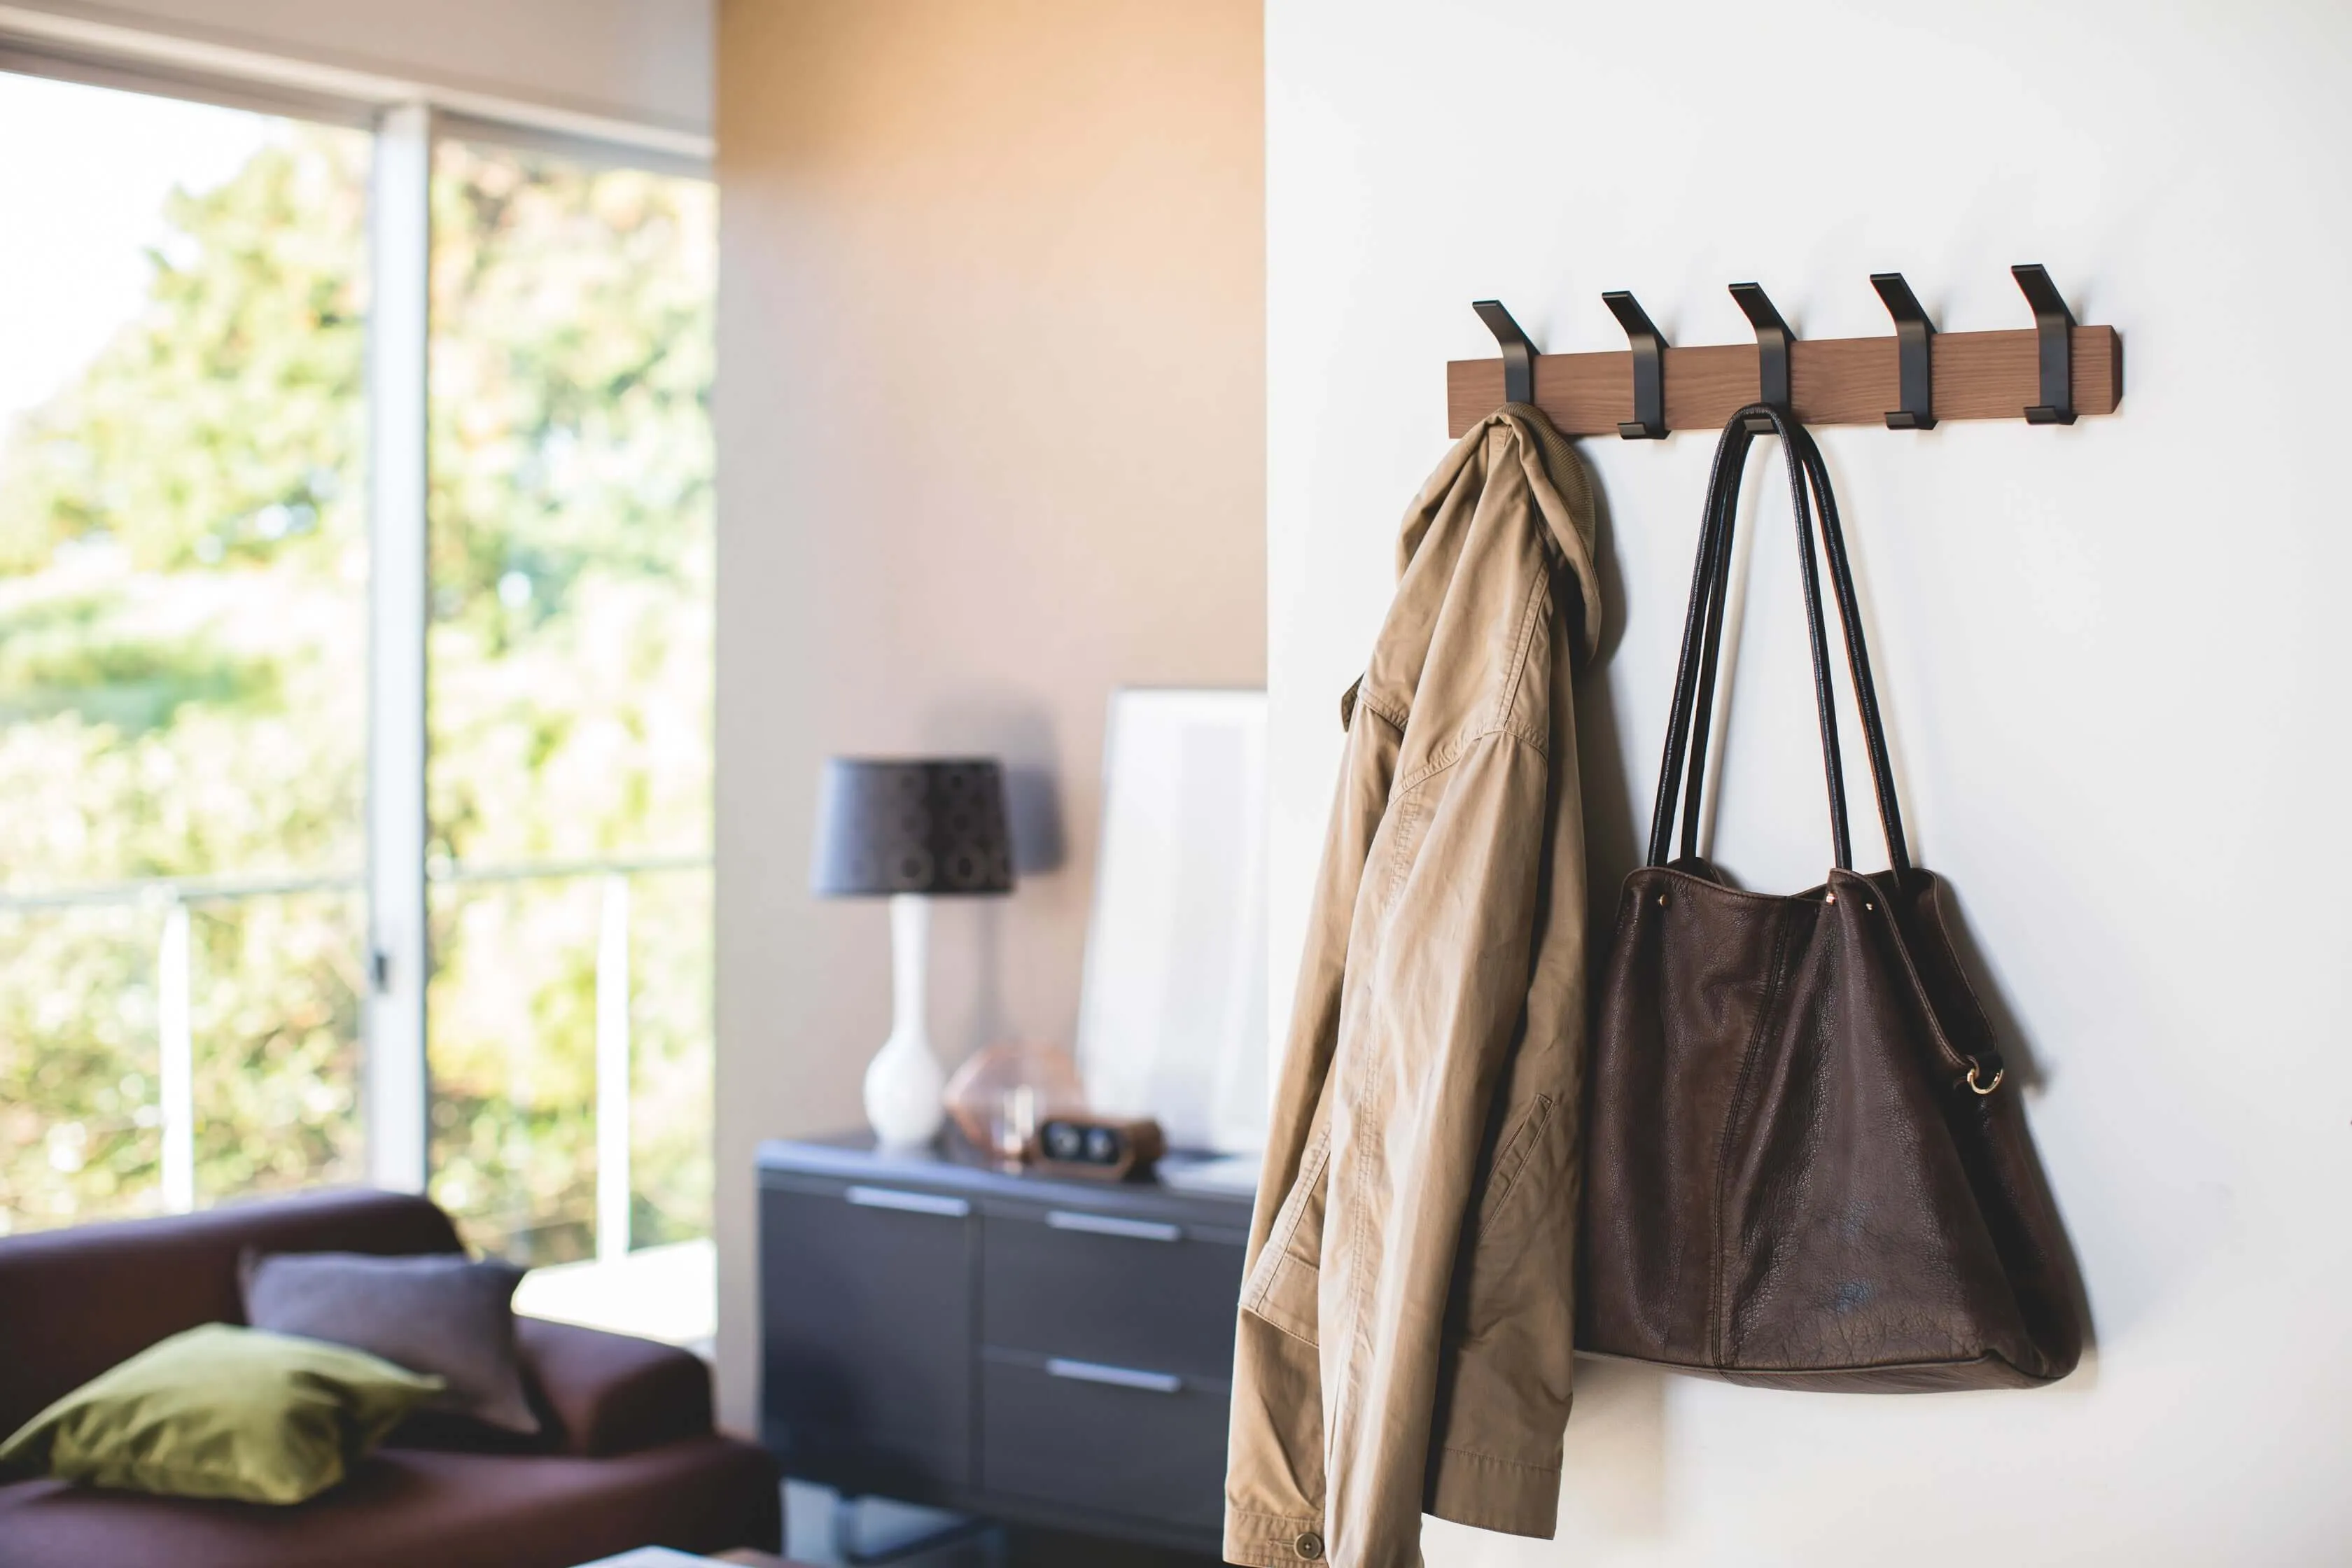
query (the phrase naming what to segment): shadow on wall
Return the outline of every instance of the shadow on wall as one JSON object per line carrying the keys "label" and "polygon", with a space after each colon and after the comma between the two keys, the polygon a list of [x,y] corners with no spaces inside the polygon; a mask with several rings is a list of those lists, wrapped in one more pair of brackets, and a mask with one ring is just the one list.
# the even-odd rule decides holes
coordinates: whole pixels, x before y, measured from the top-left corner
{"label": "shadow on wall", "polygon": [[1060,868],[1066,857],[1064,826],[1054,772],[1048,763],[1008,760],[1005,772],[1006,805],[1017,877],[1041,876]]}
{"label": "shadow on wall", "polygon": [[[1057,747],[1053,714],[1043,705],[1018,698],[961,693],[942,695],[929,705],[918,721],[920,749],[934,754],[967,753],[996,757],[1003,764],[1007,823],[1012,843],[1017,899],[1021,882],[1058,872],[1067,861],[1067,837],[1055,768]],[[970,1021],[961,1042],[942,1041],[943,1058],[951,1065],[978,1048],[1012,1038],[1011,1012],[1005,994],[1007,899],[988,899],[965,913],[971,921],[971,993],[961,1015]]]}
{"label": "shadow on wall", "polygon": [[1672,1374],[1638,1363],[1579,1358],[1572,1416],[1565,1433],[1560,1510],[1563,1531],[1571,1519],[1599,1525],[1608,1538],[1656,1538],[1666,1532],[1665,1379]]}
{"label": "shadow on wall", "polygon": [[[1560,1511],[1564,1533],[1572,1518],[1595,1521],[1610,1537],[1660,1538],[1666,1532],[1665,1379],[1670,1373],[1638,1363],[1579,1358],[1572,1415],[1566,1429]],[[1593,658],[1579,674],[1576,720],[1588,869],[1589,942],[1596,959],[1611,938],[1622,879],[1640,863],[1644,850],[1628,787],[1622,737],[1607,671],[1622,635],[1622,615],[1605,617]],[[1627,602],[1608,498],[1593,474],[1595,531],[1592,552],[1603,606],[1622,606]]]}
{"label": "shadow on wall", "polygon": [[[1952,883],[1946,881],[1948,929],[1954,955],[2004,1052],[2007,1071],[2014,1080],[2017,1091],[2037,1099],[2050,1080],[2021,1020],[1999,984],[1969,919],[1964,898]],[[2097,1386],[2099,1327],[2088,1298],[2086,1279],[2078,1257],[2068,1274],[2076,1287],[2073,1307],[2083,1330],[2083,1354],[2075,1371],[2066,1380],[2069,1385],[2084,1391]],[[2067,1222],[2065,1205],[2050,1181],[2037,1146],[2030,1150],[2034,1169],[2032,1174],[2059,1213],[2062,1238],[2071,1249],[2074,1230]]]}
{"label": "shadow on wall", "polygon": [[1058,752],[1053,714],[1046,707],[1025,699],[961,692],[943,695],[928,705],[918,723],[921,750],[940,755],[967,753],[996,757],[1003,767],[1006,810],[1017,878],[1042,876],[1058,869],[1066,859],[1067,847],[1055,774]]}
{"label": "shadow on wall", "polygon": [[[1584,821],[1588,881],[1588,947],[1597,957],[1612,932],[1622,881],[1641,861],[1633,802],[1628,797],[1622,742],[1607,671],[1623,635],[1623,616],[1609,609],[1627,603],[1622,570],[1615,551],[1611,507],[1598,476],[1587,466],[1596,517],[1592,555],[1604,616],[1594,656],[1579,673],[1577,687],[1578,763]],[[1576,603],[1574,594],[1564,594],[1562,602]]]}

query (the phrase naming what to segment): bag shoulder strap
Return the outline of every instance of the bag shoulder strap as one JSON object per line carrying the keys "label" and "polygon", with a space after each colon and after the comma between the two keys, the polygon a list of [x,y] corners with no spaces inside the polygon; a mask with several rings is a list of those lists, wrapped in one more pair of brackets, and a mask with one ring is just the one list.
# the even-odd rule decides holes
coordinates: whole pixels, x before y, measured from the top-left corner
{"label": "bag shoulder strap", "polygon": [[1679,807],[1682,856],[1696,857],[1698,821],[1740,484],[1754,436],[1747,422],[1758,416],[1780,437],[1790,489],[1811,656],[1836,867],[1851,870],[1852,858],[1832,673],[1812,533],[1817,515],[1889,858],[1898,880],[1911,869],[1846,547],[1824,461],[1810,432],[1777,405],[1757,404],[1738,411],[1725,426],[1711,471],[1653,821],[1647,864],[1666,865]]}

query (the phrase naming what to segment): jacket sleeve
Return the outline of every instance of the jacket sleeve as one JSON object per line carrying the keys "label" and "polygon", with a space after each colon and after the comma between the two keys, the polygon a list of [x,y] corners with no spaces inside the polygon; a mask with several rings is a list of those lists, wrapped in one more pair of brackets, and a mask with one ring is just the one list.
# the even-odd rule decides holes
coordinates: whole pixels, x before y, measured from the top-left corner
{"label": "jacket sleeve", "polygon": [[1392,812],[1414,843],[1395,860],[1394,886],[1360,912],[1360,962],[1351,965],[1347,1007],[1362,1015],[1343,1031],[1351,1057],[1330,1110],[1318,1312],[1327,1436],[1327,1533],[1340,1568],[1415,1568],[1449,1292],[1480,1184],[1480,1159],[1525,1016],[1549,773],[1542,748],[1503,728],[1468,740],[1446,764],[1399,792]]}
{"label": "jacket sleeve", "polygon": [[1576,1242],[1580,1213],[1583,1062],[1588,1025],[1587,881],[1574,719],[1573,671],[1564,659],[1554,665],[1549,720],[1549,858],[1538,879],[1524,1020],[1499,1091],[1447,1306],[1448,1325],[1442,1345],[1423,1511],[1458,1523],[1549,1540],[1557,1528],[1562,1449],[1574,1379]]}
{"label": "jacket sleeve", "polygon": [[1245,1282],[1238,1324],[1229,1436],[1224,1553],[1228,1562],[1275,1568],[1298,1563],[1301,1537],[1322,1539],[1324,1481],[1320,1373],[1316,1342],[1314,1272],[1323,1209],[1328,1076],[1337,1037],[1350,924],[1371,844],[1381,826],[1401,735],[1398,726],[1359,700],[1352,687],[1344,706],[1348,741],[1316,889],[1245,1258]]}

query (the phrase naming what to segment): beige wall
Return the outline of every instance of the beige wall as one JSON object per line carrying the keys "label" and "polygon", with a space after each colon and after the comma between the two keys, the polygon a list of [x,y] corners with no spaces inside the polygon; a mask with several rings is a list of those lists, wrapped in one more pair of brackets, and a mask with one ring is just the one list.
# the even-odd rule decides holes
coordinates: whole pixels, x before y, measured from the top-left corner
{"label": "beige wall", "polygon": [[887,1026],[886,920],[877,902],[819,903],[806,892],[815,775],[827,752],[979,751],[1007,760],[1031,868],[1010,900],[941,908],[935,931],[932,1033],[950,1061],[995,1038],[1070,1038],[1091,884],[1104,704],[1118,684],[1259,685],[1265,668],[1263,84],[1260,5],[1244,0],[734,0],[720,8],[719,140],[723,216],[719,383],[719,1214],[723,1415],[749,1425],[755,1389],[753,1150],[762,1137],[857,1125],[859,1074]]}

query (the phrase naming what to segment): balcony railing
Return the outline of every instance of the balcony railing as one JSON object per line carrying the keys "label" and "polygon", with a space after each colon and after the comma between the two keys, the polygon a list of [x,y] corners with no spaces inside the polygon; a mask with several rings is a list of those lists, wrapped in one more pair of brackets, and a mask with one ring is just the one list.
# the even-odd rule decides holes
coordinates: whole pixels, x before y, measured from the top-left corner
{"label": "balcony railing", "polygon": [[[196,1153],[194,984],[190,914],[198,906],[306,894],[362,892],[365,879],[355,874],[230,878],[151,878],[37,892],[0,892],[0,914],[110,906],[155,908],[163,917],[155,963],[158,1071],[155,1111],[161,1130],[160,1197],[166,1212],[187,1212],[196,1201]],[[600,899],[594,967],[594,1049],[595,1243],[597,1258],[608,1262],[628,1254],[632,1222],[630,910],[632,883],[639,876],[708,869],[712,862],[707,853],[469,867],[443,859],[427,862],[426,880],[433,885],[455,885],[597,879]]]}

